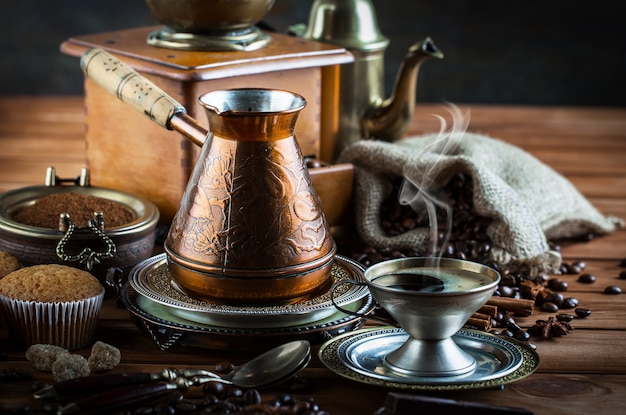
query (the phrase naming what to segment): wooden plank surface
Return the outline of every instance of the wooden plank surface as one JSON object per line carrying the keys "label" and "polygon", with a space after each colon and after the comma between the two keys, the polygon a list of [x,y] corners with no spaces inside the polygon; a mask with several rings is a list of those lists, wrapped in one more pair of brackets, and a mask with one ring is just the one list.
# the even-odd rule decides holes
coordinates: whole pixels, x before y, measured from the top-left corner
{"label": "wooden plank surface", "polygon": [[[586,271],[597,276],[596,282],[589,285],[578,282],[576,274],[562,276],[569,284],[566,295],[577,298],[581,306],[592,310],[591,316],[573,321],[574,330],[565,336],[548,340],[534,340],[541,362],[538,370],[530,376],[497,390],[464,391],[437,393],[431,395],[460,400],[526,408],[537,414],[621,414],[626,406],[626,295],[604,295],[604,287],[617,284],[626,293],[626,279],[617,278],[626,269],[619,264],[626,256],[626,229],[620,229],[612,234],[586,242],[563,244],[562,251],[565,262],[586,261]],[[471,106],[470,131],[479,132],[507,141],[528,151],[566,177],[603,213],[626,219],[626,109],[612,108],[518,107]],[[85,164],[83,98],[76,97],[0,97],[0,191],[41,183],[46,166],[54,165],[61,177],[74,177]],[[225,350],[188,349],[160,352],[148,336],[131,322],[126,311],[117,307],[114,299],[107,299],[98,330],[99,338],[117,345],[122,351],[122,362],[115,372],[158,371],[166,366],[211,368],[215,363],[226,360],[241,364],[251,354]],[[313,386],[300,394],[313,396],[323,409],[334,415],[374,414],[384,403],[388,390],[342,378],[327,369],[315,356],[302,375]],[[35,371],[31,382],[0,384],[0,409],[39,404],[29,397],[32,381],[49,381],[51,375]],[[446,114],[439,105],[418,105],[408,134],[419,134],[438,130],[438,122],[431,113]],[[0,360],[0,368],[33,369],[24,357],[24,351],[7,340],[4,328],[0,326],[0,351],[6,353],[6,360]],[[522,327],[529,327],[538,319],[552,315],[536,310],[531,316],[516,319]],[[277,387],[262,392],[265,399],[286,391]],[[89,350],[81,350],[86,357]]]}

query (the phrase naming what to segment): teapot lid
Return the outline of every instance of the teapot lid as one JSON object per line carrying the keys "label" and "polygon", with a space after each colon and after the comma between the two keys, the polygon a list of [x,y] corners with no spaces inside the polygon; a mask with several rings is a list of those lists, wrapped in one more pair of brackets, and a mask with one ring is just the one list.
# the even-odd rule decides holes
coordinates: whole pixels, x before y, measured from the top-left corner
{"label": "teapot lid", "polygon": [[303,36],[304,38],[322,41],[346,47],[347,49],[361,51],[376,51],[386,48],[390,41],[380,32],[374,8],[370,0],[316,0],[311,10],[307,29]]}

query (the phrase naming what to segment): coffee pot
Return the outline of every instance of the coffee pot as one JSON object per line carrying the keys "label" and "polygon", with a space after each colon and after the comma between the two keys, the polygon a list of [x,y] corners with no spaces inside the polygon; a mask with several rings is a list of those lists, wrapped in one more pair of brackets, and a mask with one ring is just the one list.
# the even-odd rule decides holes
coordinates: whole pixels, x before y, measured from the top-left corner
{"label": "coffee pot", "polygon": [[354,62],[341,65],[339,72],[339,82],[338,101],[339,121],[334,132],[335,142],[332,156],[336,159],[344,148],[361,139],[372,138],[388,141],[394,141],[400,138],[407,129],[415,107],[417,77],[420,66],[426,60],[432,58],[442,59],[444,55],[429,37],[410,46],[397,75],[393,92],[388,98],[384,98],[383,78],[384,70],[384,53],[389,43],[388,39],[380,33],[374,8],[370,0],[315,0],[310,13],[308,25],[295,25],[290,29],[293,33],[304,38],[333,44],[344,47],[354,55]]}
{"label": "coffee pot", "polygon": [[251,88],[212,91],[201,96],[199,100],[209,120],[209,131],[193,119],[179,103],[137,72],[102,49],[90,49],[81,57],[81,67],[88,77],[165,128],[178,131],[202,148],[164,245],[173,284],[190,296],[201,299],[232,304],[277,304],[299,301],[328,287],[336,247],[294,133],[297,116],[307,103],[302,96],[283,90]]}

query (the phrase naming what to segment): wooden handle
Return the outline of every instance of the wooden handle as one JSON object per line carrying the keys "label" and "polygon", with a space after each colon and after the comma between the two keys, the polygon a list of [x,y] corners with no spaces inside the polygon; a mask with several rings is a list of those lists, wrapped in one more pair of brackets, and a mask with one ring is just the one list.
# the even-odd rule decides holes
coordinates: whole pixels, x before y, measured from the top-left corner
{"label": "wooden handle", "polygon": [[139,386],[125,386],[111,390],[102,393],[89,396],[83,398],[69,403],[59,409],[57,414],[62,415],[70,415],[83,413],[102,412],[106,412],[111,413],[113,409],[117,409],[138,402],[149,399],[162,394],[176,389],[176,385],[172,383],[156,383]]}
{"label": "wooden handle", "polygon": [[56,383],[53,387],[56,397],[59,398],[75,395],[97,392],[99,390],[105,390],[113,387],[117,387],[141,384],[151,382],[153,378],[152,374],[146,373],[111,373],[113,374],[95,375],[87,376],[68,380]]}
{"label": "wooden handle", "polygon": [[85,52],[81,58],[80,64],[85,75],[122,101],[130,105],[136,110],[144,114],[160,125],[171,130],[170,121],[173,116],[179,113],[186,113],[185,108],[158,87],[138,73],[133,69],[105,51],[98,48],[93,48]]}

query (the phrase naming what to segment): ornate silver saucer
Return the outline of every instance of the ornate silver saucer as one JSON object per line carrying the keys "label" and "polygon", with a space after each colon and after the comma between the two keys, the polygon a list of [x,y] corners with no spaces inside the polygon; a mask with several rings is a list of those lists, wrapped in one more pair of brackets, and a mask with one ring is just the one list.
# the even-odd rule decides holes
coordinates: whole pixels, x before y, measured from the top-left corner
{"label": "ornate silver saucer", "polygon": [[[160,254],[138,264],[130,273],[129,282],[132,287],[140,296],[136,302],[143,308],[149,307],[149,302],[153,302],[166,306],[169,313],[190,322],[212,326],[232,328],[281,328],[311,323],[325,319],[337,313],[330,296],[330,290],[326,290],[306,300],[296,303],[277,306],[235,306],[206,302],[189,297],[178,288],[170,276],[167,264],[166,254]],[[331,271],[333,283],[345,280],[353,280],[362,281],[363,270],[362,265],[336,254]],[[366,286],[344,285],[334,292],[334,302],[343,307],[357,303],[370,294]]]}
{"label": "ornate silver saucer", "polygon": [[496,388],[523,378],[535,371],[539,364],[539,357],[535,352],[521,342],[474,330],[462,329],[453,336],[454,341],[464,350],[476,359],[476,368],[470,373],[454,376],[414,376],[390,370],[383,362],[385,356],[402,345],[408,339],[408,334],[401,328],[381,327],[383,328],[364,329],[345,334],[328,341],[322,345],[318,353],[320,359],[325,366],[341,376],[363,383],[401,389],[420,390],[452,390]]}
{"label": "ornate silver saucer", "polygon": [[299,339],[307,340],[312,344],[320,344],[329,339],[360,328],[365,320],[358,315],[366,315],[374,309],[375,304],[369,292],[363,297],[346,305],[345,308],[354,314],[347,314],[335,309],[331,315],[305,324],[286,324],[282,327],[266,328],[242,328],[214,326],[207,324],[194,323],[173,314],[172,307],[151,300],[139,294],[127,283],[121,288],[119,296],[120,300],[130,314],[131,319],[139,327],[147,332],[160,350],[167,351],[180,347],[189,348],[198,348],[222,349],[226,347],[236,350],[251,350],[272,347],[287,341]]}

